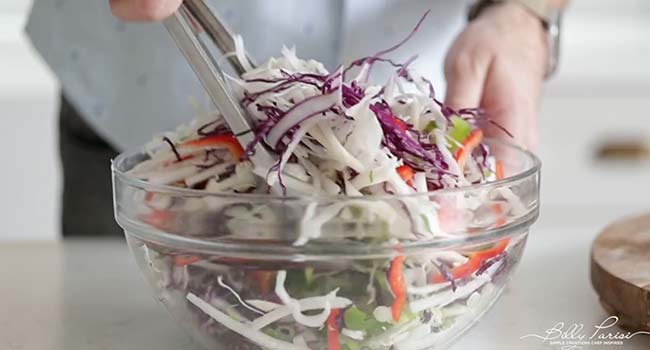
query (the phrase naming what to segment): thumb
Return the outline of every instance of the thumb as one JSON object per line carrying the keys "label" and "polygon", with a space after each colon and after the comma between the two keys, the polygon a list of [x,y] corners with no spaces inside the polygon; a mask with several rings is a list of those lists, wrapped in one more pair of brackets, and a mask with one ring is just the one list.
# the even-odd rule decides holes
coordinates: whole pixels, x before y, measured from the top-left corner
{"label": "thumb", "polygon": [[448,56],[445,66],[445,75],[447,82],[447,86],[445,102],[448,106],[456,110],[463,108],[468,108],[479,107],[483,92],[484,84],[489,66],[489,62],[480,60],[476,57],[464,57],[460,59],[455,55]]}

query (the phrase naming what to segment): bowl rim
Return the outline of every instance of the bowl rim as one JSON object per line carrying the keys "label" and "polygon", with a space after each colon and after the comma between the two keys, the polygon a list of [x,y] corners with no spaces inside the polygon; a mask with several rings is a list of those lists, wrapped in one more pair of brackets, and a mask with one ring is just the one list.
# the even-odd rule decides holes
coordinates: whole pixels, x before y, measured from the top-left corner
{"label": "bowl rim", "polygon": [[465,235],[452,238],[431,239],[418,241],[380,244],[365,243],[357,244],[334,242],[310,242],[306,245],[296,246],[289,244],[275,245],[249,240],[244,243],[237,243],[202,239],[165,232],[141,225],[126,224],[130,227],[125,227],[125,222],[116,216],[116,219],[124,229],[127,240],[132,236],[148,244],[153,244],[182,252],[186,254],[220,255],[232,258],[279,261],[292,261],[296,262],[311,261],[327,261],[389,258],[398,255],[414,255],[426,253],[435,250],[465,249],[469,246],[476,246],[508,238],[517,237],[526,238],[530,227],[537,219],[539,214],[538,205],[535,208],[511,223],[497,228],[487,230],[471,235]]}
{"label": "bowl rim", "polygon": [[116,164],[120,164],[130,157],[143,153],[143,148],[128,150],[111,159],[111,171],[113,175],[126,185],[162,193],[188,196],[193,197],[213,197],[227,199],[248,199],[254,201],[302,201],[306,200],[311,201],[326,202],[354,200],[384,200],[443,195],[492,189],[514,183],[541,172],[541,160],[533,153],[515,144],[494,138],[486,138],[487,144],[495,144],[507,147],[519,153],[525,157],[530,166],[526,169],[516,174],[494,181],[461,187],[440,189],[431,191],[408,194],[349,196],[340,194],[334,195],[278,195],[272,194],[250,193],[210,192],[202,190],[192,189],[152,183],[136,178],[117,168]]}
{"label": "bowl rim", "polygon": [[[118,211],[118,203],[114,202],[115,208],[115,219],[124,230],[127,238],[134,237],[145,242],[152,243],[177,250],[209,255],[219,253],[230,257],[253,258],[258,259],[304,261],[342,259],[370,259],[394,256],[398,254],[416,254],[432,250],[447,249],[459,246],[477,245],[509,237],[527,234],[529,228],[539,216],[539,198],[535,198],[534,203],[525,213],[502,226],[490,228],[479,232],[451,237],[404,242],[386,242],[379,244],[368,243],[354,244],[337,241],[312,242],[301,246],[295,246],[291,244],[271,245],[253,240],[237,241],[212,240],[166,232],[130,219]],[[121,181],[125,185],[141,189],[176,195],[257,201],[269,201],[296,202],[305,201],[390,200],[426,196],[448,195],[480,190],[489,190],[514,184],[534,176],[539,176],[541,169],[541,160],[531,152],[513,144],[500,140],[488,139],[489,143],[502,145],[524,156],[527,168],[521,172],[500,180],[457,188],[447,189],[404,195],[374,195],[353,197],[342,195],[321,195],[281,196],[266,194],[211,193],[205,191],[153,184],[130,176],[115,166],[131,157],[144,152],[140,149],[123,152],[112,161],[112,166],[114,190],[116,181]]]}

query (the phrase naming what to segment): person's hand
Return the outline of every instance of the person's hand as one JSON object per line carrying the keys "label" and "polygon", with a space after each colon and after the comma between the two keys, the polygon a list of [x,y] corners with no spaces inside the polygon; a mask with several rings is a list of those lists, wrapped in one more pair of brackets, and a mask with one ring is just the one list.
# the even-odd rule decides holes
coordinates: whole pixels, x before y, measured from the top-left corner
{"label": "person's hand", "polygon": [[[510,1],[487,7],[476,19],[469,23],[462,33],[458,36],[447,54],[445,65],[447,84],[446,104],[455,109],[477,107],[482,107],[486,112],[487,116],[514,134],[515,142],[531,148],[536,143],[536,114],[538,98],[541,93],[547,62],[547,42],[543,26],[540,20],[521,5]],[[501,138],[508,137],[504,132],[495,127],[487,127],[485,131],[487,135]]]}
{"label": "person's hand", "polygon": [[183,0],[109,0],[111,10],[115,16],[121,19],[131,21],[159,21],[171,15],[180,5]]}

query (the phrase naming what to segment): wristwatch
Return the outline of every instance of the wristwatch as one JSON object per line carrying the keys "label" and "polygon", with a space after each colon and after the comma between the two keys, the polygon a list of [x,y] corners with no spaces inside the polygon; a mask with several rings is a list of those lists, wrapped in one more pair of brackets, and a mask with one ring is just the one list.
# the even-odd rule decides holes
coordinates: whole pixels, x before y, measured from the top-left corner
{"label": "wristwatch", "polygon": [[468,14],[468,20],[470,21],[478,17],[483,10],[488,6],[509,1],[518,3],[530,11],[540,19],[547,34],[548,46],[549,50],[548,53],[547,66],[545,78],[551,77],[557,70],[559,64],[561,35],[562,6],[552,6],[559,1],[545,0],[477,0],[470,6]]}

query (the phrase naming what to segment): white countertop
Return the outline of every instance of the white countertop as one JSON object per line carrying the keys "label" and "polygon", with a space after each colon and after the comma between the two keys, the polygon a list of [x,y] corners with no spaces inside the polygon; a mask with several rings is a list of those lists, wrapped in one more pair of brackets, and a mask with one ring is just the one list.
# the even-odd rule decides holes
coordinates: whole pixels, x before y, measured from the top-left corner
{"label": "white countertop", "polygon": [[[116,241],[96,241],[67,241],[63,243],[7,243],[0,245],[0,349],[75,350],[125,349],[187,350],[202,350],[185,332],[173,324],[170,318],[151,296],[124,243]],[[588,268],[590,243],[595,235],[609,218],[594,218],[592,226],[568,227],[558,228],[542,221],[534,228],[522,261],[507,289],[495,306],[478,325],[453,346],[452,350],[475,349],[491,350],[516,349],[558,349],[562,347],[545,345],[538,339],[520,337],[532,333],[541,334],[558,322],[564,322],[568,328],[573,323],[584,324],[583,332],[588,337],[607,316],[601,308],[589,282]],[[583,346],[582,349],[650,349],[650,336],[639,335],[619,346]],[[613,333],[621,330],[614,327],[606,332]]]}

